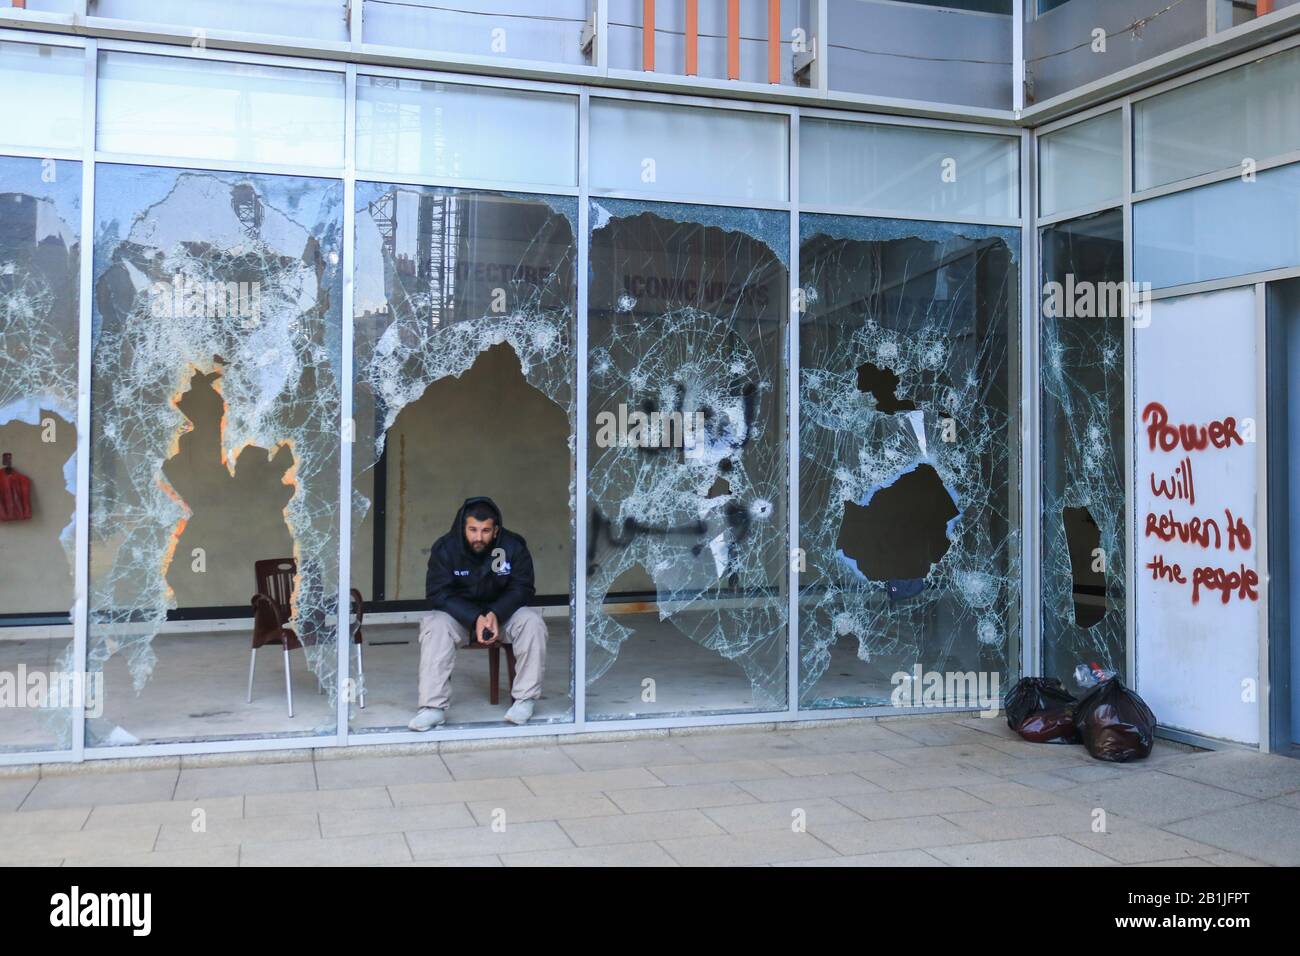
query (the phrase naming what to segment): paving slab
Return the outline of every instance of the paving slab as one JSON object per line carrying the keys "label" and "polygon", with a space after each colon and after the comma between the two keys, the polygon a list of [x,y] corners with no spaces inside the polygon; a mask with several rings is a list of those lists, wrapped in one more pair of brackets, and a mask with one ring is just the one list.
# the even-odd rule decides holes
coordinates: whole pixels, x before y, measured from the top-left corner
{"label": "paving slab", "polygon": [[837,855],[835,851],[809,833],[777,832],[759,832],[740,835],[729,834],[720,836],[698,837],[660,841],[660,845],[682,866],[743,866],[767,864],[833,857]]}
{"label": "paving slab", "polygon": [[179,769],[99,772],[48,777],[39,780],[19,808],[21,811],[135,803],[168,800],[174,796]]}
{"label": "paving slab", "polygon": [[958,788],[948,787],[938,787],[929,790],[894,792],[884,792],[873,794],[839,794],[835,799],[841,804],[867,819],[882,820],[921,816],[937,815],[960,811],[987,810],[991,807],[987,802]]}
{"label": "paving slab", "polygon": [[293,814],[250,818],[220,818],[207,821],[205,829],[197,830],[189,823],[168,823],[162,825],[155,848],[160,851],[242,844],[250,842],[271,842],[296,841],[319,838],[321,834],[316,814]]}
{"label": "paving slab", "polygon": [[442,803],[421,806],[415,805],[354,810],[326,810],[319,813],[320,833],[324,838],[336,838],[418,830],[431,830],[475,826],[475,820],[463,803]]}
{"label": "paving slab", "polygon": [[442,760],[456,781],[497,778],[507,776],[526,776],[578,772],[583,769],[567,754],[566,749],[556,746],[539,746],[477,751],[470,751],[442,754]]}
{"label": "paving slab", "polygon": [[575,845],[559,824],[553,821],[507,824],[500,832],[487,825],[481,825],[470,828],[408,832],[406,836],[414,859],[423,859],[499,855],[549,849],[571,848]]}
{"label": "paving slab", "polygon": [[736,782],[782,776],[782,771],[770,762],[759,760],[736,760],[727,761],[655,766],[646,768],[664,783],[672,786],[690,784],[725,782]]}
{"label": "paving slab", "polygon": [[737,783],[723,782],[717,783],[689,784],[642,789],[610,791],[606,796],[624,813],[633,813],[680,809],[702,808],[744,804],[757,802],[757,798]]}
{"label": "paving slab", "polygon": [[576,845],[582,847],[606,844],[643,842],[718,835],[725,831],[699,809],[677,810],[564,820],[559,824]]}
{"label": "paving slab", "polygon": [[425,754],[406,757],[365,757],[317,761],[315,765],[318,788],[326,790],[412,783],[442,782],[454,779],[439,755]]}
{"label": "paving slab", "polygon": [[659,844],[651,842],[640,842],[505,854],[500,858],[505,866],[618,867],[636,866],[667,867],[680,866]]}
{"label": "paving slab", "polygon": [[386,789],[395,806],[456,802],[481,801],[536,796],[518,777],[499,777],[442,783],[393,785]]}
{"label": "paving slab", "polygon": [[1057,835],[1041,836],[954,846],[930,848],[926,851],[950,866],[975,867],[1027,866],[1073,867],[1117,865],[1110,858]]}
{"label": "paving slab", "polygon": [[315,866],[366,866],[412,859],[411,852],[402,834],[386,833],[359,837],[241,844],[240,849],[240,865],[290,867]]}
{"label": "paving slab", "polygon": [[893,851],[778,863],[771,865],[781,867],[942,867],[947,865],[924,850]]}
{"label": "paving slab", "polygon": [[1078,802],[1105,809],[1107,813],[1130,817],[1149,824],[1161,825],[1252,802],[1252,798],[1238,793],[1158,771],[1150,771],[1083,784],[1060,791],[1060,795]]}
{"label": "paving slab", "polygon": [[839,853],[847,855],[895,850],[920,849],[979,841],[977,835],[937,815],[833,824],[828,826],[810,825],[809,831]]}
{"label": "paving slab", "polygon": [[1214,760],[1185,761],[1167,766],[1163,772],[1261,799],[1275,798],[1287,794],[1293,794],[1300,798],[1300,760],[1279,755],[1227,751],[1217,754]]}
{"label": "paving slab", "polygon": [[180,769],[174,797],[181,800],[241,794],[270,793],[317,789],[317,783],[313,764],[308,761],[212,767],[193,767]]}
{"label": "paving slab", "polygon": [[637,767],[598,771],[584,771],[523,777],[526,786],[537,795],[551,795],[563,793],[577,793],[599,791],[610,791],[665,786],[664,782],[645,768]]}
{"label": "paving slab", "polygon": [[1257,802],[1195,815],[1163,828],[1205,844],[1280,866],[1300,866],[1300,810],[1272,802]]}
{"label": "paving slab", "polygon": [[638,768],[654,764],[677,764],[695,762],[700,759],[694,753],[681,743],[664,739],[640,740],[563,745],[560,750],[582,770],[591,771]]}
{"label": "paving slab", "polygon": [[250,817],[265,816],[334,810],[357,810],[390,807],[393,803],[388,790],[382,787],[366,787],[351,789],[295,791],[280,793],[250,794],[244,798],[244,815]]}
{"label": "paving slab", "polygon": [[503,819],[506,824],[550,820],[560,820],[599,816],[620,815],[623,811],[607,795],[597,792],[562,792],[540,796],[514,797],[502,800],[473,802],[468,806],[474,822],[481,825],[492,823],[494,819]]}
{"label": "paving slab", "polygon": [[709,808],[702,812],[728,832],[737,833],[768,831],[796,831],[796,827],[806,829],[814,825],[818,827],[859,821],[863,818],[840,802],[824,797],[808,800],[790,800],[729,807]]}
{"label": "paving slab", "polygon": [[854,773],[823,774],[741,781],[736,785],[761,801],[768,802],[787,800],[802,800],[851,794],[876,794],[885,792],[883,788]]}

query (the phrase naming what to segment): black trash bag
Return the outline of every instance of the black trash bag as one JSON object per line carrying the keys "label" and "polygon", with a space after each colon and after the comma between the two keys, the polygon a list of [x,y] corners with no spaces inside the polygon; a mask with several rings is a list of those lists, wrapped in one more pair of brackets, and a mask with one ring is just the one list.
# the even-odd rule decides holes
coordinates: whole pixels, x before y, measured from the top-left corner
{"label": "black trash bag", "polygon": [[1115,762],[1146,758],[1152,750],[1157,719],[1141,697],[1123,685],[1119,678],[1109,678],[1091,689],[1077,705],[1075,719],[1079,735],[1091,755],[1097,759]]}
{"label": "black trash bag", "polygon": [[1080,740],[1076,729],[1075,705],[1071,704],[1067,706],[1057,707],[1031,714],[1014,728],[1025,740],[1037,743],[1079,744]]}
{"label": "black trash bag", "polygon": [[1003,704],[1009,727],[1014,730],[1018,730],[1020,726],[1027,718],[1044,711],[1076,705],[1076,700],[1064,687],[1058,678],[1025,677],[1018,681],[1008,693]]}

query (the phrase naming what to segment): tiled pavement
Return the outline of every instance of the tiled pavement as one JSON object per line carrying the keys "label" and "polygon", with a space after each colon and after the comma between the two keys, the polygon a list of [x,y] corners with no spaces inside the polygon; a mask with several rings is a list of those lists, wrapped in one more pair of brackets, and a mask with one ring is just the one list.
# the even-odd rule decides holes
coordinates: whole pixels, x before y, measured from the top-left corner
{"label": "tiled pavement", "polygon": [[322,751],[295,760],[260,754],[259,762],[219,766],[210,759],[173,758],[159,769],[50,768],[44,776],[0,775],[0,863],[26,865],[864,865],[868,866],[1107,865],[1300,865],[1300,760],[1232,751],[1200,752],[1161,740],[1149,760],[1119,766],[1092,760],[1083,748],[1025,744],[1000,721],[958,716],[821,723],[812,727],[665,732],[608,743],[537,737],[510,747],[443,744],[441,751],[381,757]]}

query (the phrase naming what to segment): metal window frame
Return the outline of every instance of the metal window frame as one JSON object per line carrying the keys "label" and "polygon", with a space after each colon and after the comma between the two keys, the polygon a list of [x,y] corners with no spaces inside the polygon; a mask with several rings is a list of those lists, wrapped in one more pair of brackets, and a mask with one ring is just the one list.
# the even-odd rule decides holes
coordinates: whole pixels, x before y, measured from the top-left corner
{"label": "metal window frame", "polygon": [[1040,248],[1038,213],[1038,140],[1030,131],[1026,131],[1022,140],[1021,199],[1021,253],[1020,390],[1021,533],[1020,538],[1021,575],[1023,584],[1020,635],[1021,676],[1036,676],[1042,673],[1041,538],[1042,531],[1041,486],[1041,457],[1042,437],[1040,387],[1041,367],[1041,319],[1038,303]]}
{"label": "metal window frame", "polygon": [[[1035,213],[1039,224],[1043,226],[1079,218],[1115,208],[1123,204],[1126,196],[1123,174],[1123,170],[1131,168],[1124,150],[1125,113],[1123,103],[1098,106],[1066,119],[1033,130],[1034,152],[1038,165],[1034,182]],[[1042,161],[1042,139],[1113,113],[1118,114],[1121,125],[1120,155],[1121,171],[1121,185],[1118,195],[1104,200],[1079,207],[1073,207],[1047,214],[1042,214],[1042,189],[1041,174],[1044,165]]]}

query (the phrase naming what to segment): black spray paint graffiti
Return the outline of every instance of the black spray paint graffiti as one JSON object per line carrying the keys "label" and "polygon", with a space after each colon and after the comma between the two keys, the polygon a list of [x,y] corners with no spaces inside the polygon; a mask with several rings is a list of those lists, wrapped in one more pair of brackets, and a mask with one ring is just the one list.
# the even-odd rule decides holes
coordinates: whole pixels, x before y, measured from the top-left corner
{"label": "black spray paint graffiti", "polygon": [[[664,538],[679,537],[683,539],[683,548],[689,543],[689,554],[695,558],[701,557],[709,546],[708,542],[723,533],[728,545],[743,543],[748,538],[753,524],[755,509],[744,502],[730,501],[722,506],[723,528],[719,529],[702,519],[674,526],[654,525],[631,518],[624,519],[617,527],[599,508],[593,509],[589,522],[588,547],[588,575],[594,575],[598,570],[602,543],[612,550],[620,550],[631,545],[640,534]],[[730,588],[737,585],[737,571],[728,566],[720,576],[726,579]]]}

